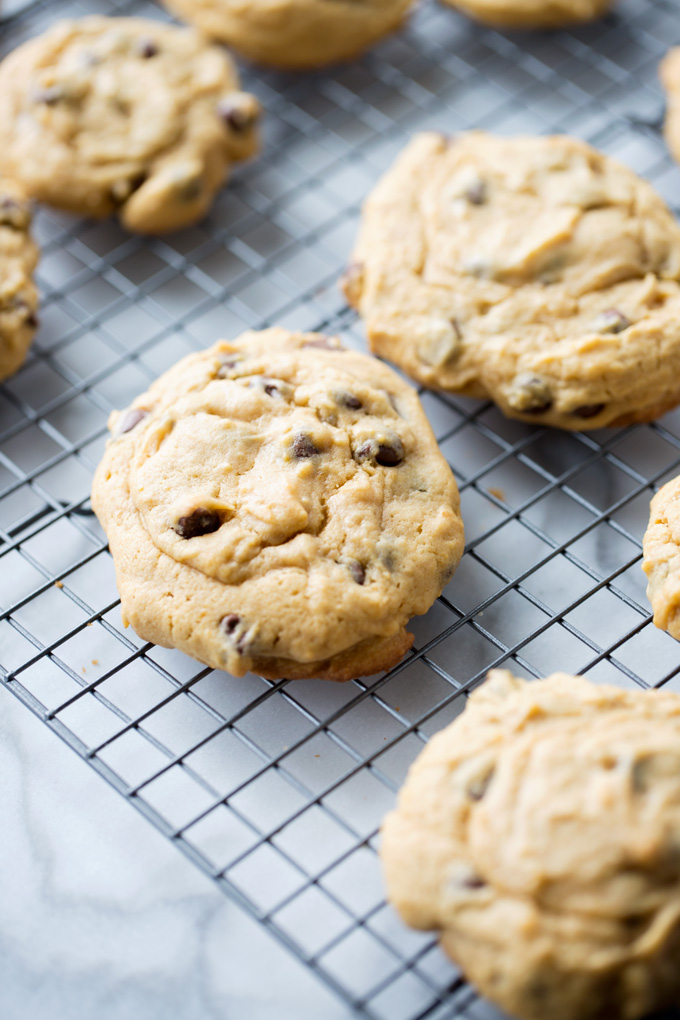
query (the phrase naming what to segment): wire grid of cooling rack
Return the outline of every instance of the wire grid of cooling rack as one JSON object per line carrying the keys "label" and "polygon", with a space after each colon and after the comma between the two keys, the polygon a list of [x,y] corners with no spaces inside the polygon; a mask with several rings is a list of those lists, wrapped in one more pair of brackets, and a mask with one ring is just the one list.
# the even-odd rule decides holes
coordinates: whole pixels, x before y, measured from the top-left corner
{"label": "wire grid of cooling rack", "polygon": [[[680,688],[678,645],[652,626],[640,566],[640,541],[653,488],[680,470],[680,411],[638,429],[568,435],[505,420],[491,405],[423,392],[424,405],[461,488],[468,543],[460,569],[430,612],[414,622],[415,648],[391,673],[341,685],[228,678],[175,652],[150,646],[122,627],[106,537],[87,511],[90,476],[103,447],[108,411],[124,405],[181,355],[244,329],[274,323],[339,333],[350,346],[363,346],[360,327],[335,286],[354,237],[361,198],[412,132],[425,126],[450,132],[475,127],[506,133],[572,131],[634,167],[677,208],[680,179],[659,135],[663,104],[655,76],[659,58],[680,36],[679,6],[669,0],[622,0],[615,13],[593,26],[547,35],[505,35],[473,25],[450,10],[425,2],[408,29],[355,64],[303,77],[246,71],[245,81],[267,108],[263,155],[236,174],[205,223],[174,236],[150,241],[126,236],[114,222],[93,224],[41,210],[35,226],[43,251],[38,277],[44,296],[40,330],[27,366],[0,387],[0,680],[221,887],[330,984],[355,1015],[379,1020],[495,1016],[444,959],[432,937],[406,931],[384,902],[375,850],[380,820],[424,741],[463,709],[465,692],[493,665],[508,664],[524,675],[542,675],[554,669],[587,673],[596,680]],[[70,3],[14,1],[0,32],[0,50],[6,51],[59,16],[97,12],[163,15],[147,3],[92,0]]]}

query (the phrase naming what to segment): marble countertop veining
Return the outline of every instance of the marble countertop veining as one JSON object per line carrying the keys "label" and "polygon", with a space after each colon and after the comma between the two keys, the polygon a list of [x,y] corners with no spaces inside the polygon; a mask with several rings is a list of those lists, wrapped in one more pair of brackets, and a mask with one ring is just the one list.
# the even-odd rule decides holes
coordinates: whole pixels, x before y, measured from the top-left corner
{"label": "marble countertop veining", "polygon": [[228,1020],[343,1020],[351,1014],[313,975],[225,896],[51,732],[4,689],[0,693],[0,1017],[4,1020]]}

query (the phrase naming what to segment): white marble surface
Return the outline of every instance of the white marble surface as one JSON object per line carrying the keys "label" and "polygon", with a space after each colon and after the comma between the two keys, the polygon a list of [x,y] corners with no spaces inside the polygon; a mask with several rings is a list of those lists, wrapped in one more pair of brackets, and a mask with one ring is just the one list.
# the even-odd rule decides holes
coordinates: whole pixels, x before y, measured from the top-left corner
{"label": "white marble surface", "polygon": [[227,899],[132,808],[6,690],[0,688],[0,1017],[5,1020],[232,1020],[346,1020],[348,1009],[270,936]]}

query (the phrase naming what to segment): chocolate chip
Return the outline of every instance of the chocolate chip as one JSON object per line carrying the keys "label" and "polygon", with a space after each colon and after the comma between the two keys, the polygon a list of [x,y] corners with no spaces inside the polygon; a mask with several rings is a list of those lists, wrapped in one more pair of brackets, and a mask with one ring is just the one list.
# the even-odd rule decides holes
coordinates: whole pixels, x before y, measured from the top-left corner
{"label": "chocolate chip", "polygon": [[183,539],[190,539],[212,533],[218,530],[222,522],[220,515],[216,512],[199,506],[189,514],[178,519],[172,529]]}
{"label": "chocolate chip", "polygon": [[363,407],[361,400],[351,393],[340,393],[337,397],[337,403],[348,409],[357,410]]}
{"label": "chocolate chip", "polygon": [[631,324],[630,320],[619,310],[615,308],[605,309],[593,322],[592,325],[593,330],[599,333],[606,334],[617,334],[627,329]]}
{"label": "chocolate chip", "polygon": [[241,620],[241,618],[236,614],[227,614],[222,620],[221,624],[226,633],[230,635],[233,634]]}
{"label": "chocolate chip", "polygon": [[267,395],[272,397],[279,394],[280,392],[279,388],[275,384],[271,383],[266,383],[264,386],[264,390]]}
{"label": "chocolate chip", "polygon": [[305,348],[314,348],[333,351],[343,351],[345,350],[337,338],[324,335],[318,335],[315,339],[305,342],[302,346]]}
{"label": "chocolate chip", "polygon": [[404,449],[401,440],[397,439],[389,443],[379,443],[378,450],[375,458],[377,463],[383,466],[395,466],[402,462],[404,458]]}
{"label": "chocolate chip", "polygon": [[461,879],[459,884],[464,888],[474,890],[480,889],[486,887],[487,883],[478,875],[473,873]]}
{"label": "chocolate chip", "polygon": [[315,445],[309,436],[302,432],[294,437],[292,449],[294,456],[300,459],[304,459],[312,457],[320,452]]}
{"label": "chocolate chip", "polygon": [[468,187],[465,193],[465,197],[470,204],[478,206],[485,204],[487,197],[487,184],[480,178]]}
{"label": "chocolate chip", "polygon": [[135,54],[144,59],[148,59],[157,55],[159,51],[157,43],[151,37],[142,37],[135,43]]}
{"label": "chocolate chip", "polygon": [[131,431],[138,423],[148,416],[149,412],[145,410],[133,408],[126,412],[119,424],[117,432],[121,435]]}
{"label": "chocolate chip", "polygon": [[466,791],[468,797],[474,801],[480,801],[484,796],[488,788],[493,777],[494,771],[492,766],[482,774],[474,778],[467,784]]}
{"label": "chocolate chip", "polygon": [[242,619],[238,614],[230,613],[221,619],[221,626],[226,636],[230,639],[239,655],[243,655],[248,639],[248,635],[244,625]]}
{"label": "chocolate chip", "polygon": [[370,439],[363,443],[356,452],[356,459],[361,460],[371,459],[381,466],[390,467],[396,466],[404,460],[405,452],[401,439],[396,434],[393,438],[384,440]]}
{"label": "chocolate chip", "polygon": [[571,414],[584,419],[592,418],[600,414],[604,409],[606,405],[603,403],[598,404],[585,405],[572,409]]}
{"label": "chocolate chip", "polygon": [[230,128],[236,132],[243,132],[252,128],[257,118],[255,111],[246,107],[232,98],[226,97],[217,104],[217,113],[221,120]]}
{"label": "chocolate chip", "polygon": [[229,374],[236,366],[241,359],[241,357],[237,354],[225,354],[220,356],[220,360],[221,364],[216,373],[216,378],[229,378]]}
{"label": "chocolate chip", "polygon": [[364,585],[366,573],[364,567],[358,560],[353,560],[348,564],[348,568],[353,578],[358,585]]}
{"label": "chocolate chip", "polygon": [[546,381],[540,377],[529,373],[524,373],[516,377],[507,397],[510,408],[525,414],[537,414],[542,413],[550,409],[553,403],[549,387]]}

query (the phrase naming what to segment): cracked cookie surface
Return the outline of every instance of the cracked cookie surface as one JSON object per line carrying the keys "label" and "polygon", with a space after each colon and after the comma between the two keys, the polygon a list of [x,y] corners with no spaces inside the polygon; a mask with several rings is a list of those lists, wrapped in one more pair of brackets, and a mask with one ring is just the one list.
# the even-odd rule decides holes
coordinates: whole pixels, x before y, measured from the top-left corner
{"label": "cracked cookie surface", "polygon": [[207,34],[232,46],[253,61],[282,68],[297,69],[317,67],[352,58],[400,26],[414,0],[162,0],[168,8],[180,17],[194,23]]}
{"label": "cracked cookie surface", "polygon": [[416,136],[366,200],[357,245],[344,281],[345,294],[364,318],[371,347],[426,385],[495,401],[507,416],[573,430],[650,421],[680,403],[680,228],[651,186],[623,166],[580,141],[565,136],[501,138],[473,132],[450,140],[436,133]]}
{"label": "cracked cookie surface", "polygon": [[666,631],[680,641],[680,476],[669,481],[656,493],[651,502],[649,523],[643,538],[643,567],[648,579],[647,594],[653,609],[655,626]]}
{"label": "cracked cookie surface", "polygon": [[256,99],[240,90],[237,72],[228,55],[192,29],[180,29],[148,19],[92,17],[58,22],[45,33],[19,46],[0,65],[0,170],[20,181],[31,197],[78,214],[101,218],[117,212],[124,226],[134,232],[154,234],[177,229],[201,219],[225,180],[232,162],[251,156],[257,149],[256,125],[260,111]]}
{"label": "cracked cookie surface", "polygon": [[613,0],[441,0],[446,4],[456,8],[473,18],[482,22],[500,27],[523,29],[546,29],[590,21],[604,14],[613,5]]}
{"label": "cracked cookie surface", "polygon": [[320,336],[272,329],[220,344],[179,361],[126,411],[114,414],[109,422],[113,437],[95,476],[92,504],[108,536],[114,560],[124,619],[145,639],[177,648],[212,666],[240,676],[250,669],[272,678],[320,677],[342,680],[388,668],[401,658],[413,640],[404,627],[411,616],[426,612],[453,573],[463,550],[463,532],[456,484],[432,434],[416,393],[385,365]]}
{"label": "cracked cookie surface", "polygon": [[464,713],[432,739],[410,769],[396,808],[382,826],[382,855],[389,897],[408,925],[441,931],[442,945],[480,991],[518,1020],[633,1020],[680,1000],[680,751],[680,696],[666,691],[625,690],[558,673],[535,683],[519,680],[506,670],[494,670],[469,700]]}
{"label": "cracked cookie surface", "polygon": [[39,252],[30,235],[31,210],[23,189],[13,181],[0,177],[0,379],[7,377],[19,368],[25,358],[38,324],[37,318],[38,294],[31,275],[38,261]]}

